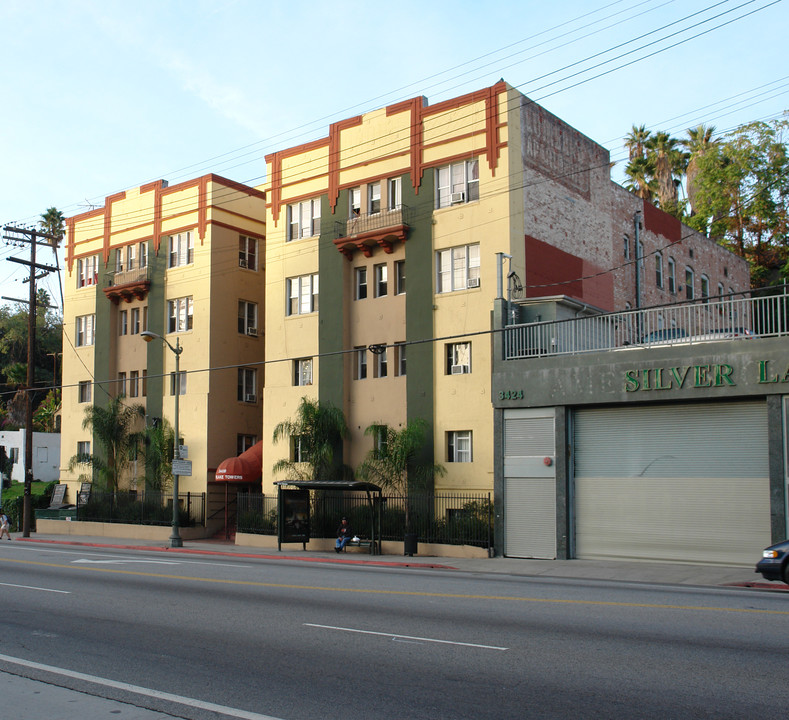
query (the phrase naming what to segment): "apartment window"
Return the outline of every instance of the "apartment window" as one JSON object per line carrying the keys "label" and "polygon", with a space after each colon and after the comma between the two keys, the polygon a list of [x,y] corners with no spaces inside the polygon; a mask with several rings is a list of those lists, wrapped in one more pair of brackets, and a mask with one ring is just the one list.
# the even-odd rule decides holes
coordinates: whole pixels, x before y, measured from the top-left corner
{"label": "apartment window", "polygon": [[694,299],[694,271],[690,266],[686,266],[685,271],[685,278],[686,296],[688,300]]}
{"label": "apartment window", "polygon": [[718,283],[717,288],[717,294],[719,299],[722,299],[724,294],[724,287],[722,283]]}
{"label": "apartment window", "polygon": [[447,462],[472,462],[472,432],[468,430],[464,431],[452,431],[447,433]]}
{"label": "apartment window", "polygon": [[141,242],[138,247],[139,249],[139,268],[143,268],[147,267],[147,245],[145,242]]}
{"label": "apartment window", "polygon": [[349,189],[349,217],[352,218],[359,217],[361,213],[361,188],[359,187]]}
{"label": "apartment window", "polygon": [[92,453],[90,447],[91,445],[90,441],[79,441],[77,444],[77,456],[88,456]]}
{"label": "apartment window", "polygon": [[125,248],[118,248],[115,253],[115,269],[116,273],[122,273],[126,269],[125,258]]}
{"label": "apartment window", "polygon": [[479,244],[461,246],[441,251],[436,253],[437,275],[437,293],[450,292],[480,286],[480,249]]}
{"label": "apartment window", "polygon": [[293,384],[296,386],[308,386],[313,384],[313,362],[312,358],[301,358],[294,361],[294,380]]}
{"label": "apartment window", "polygon": [[676,267],[674,258],[669,257],[667,261],[668,281],[668,289],[670,293],[674,294],[677,292],[676,279]]}
{"label": "apartment window", "polygon": [[257,442],[257,436],[246,434],[237,434],[237,455],[240,455],[253,447]]}
{"label": "apartment window", "polygon": [[623,237],[623,255],[625,259],[630,259],[630,237],[626,233]]}
{"label": "apartment window", "polygon": [[258,331],[257,314],[257,303],[240,300],[238,302],[238,333],[253,336],[257,336]]}
{"label": "apartment window", "polygon": [[81,258],[77,260],[77,287],[80,288],[97,284],[98,280],[99,256],[95,255],[85,258]]}
{"label": "apartment window", "polygon": [[238,368],[238,376],[237,399],[242,402],[253,403],[257,403],[256,370],[249,368]]}
{"label": "apartment window", "polygon": [[92,383],[89,381],[80,381],[78,387],[78,402],[81,403],[91,402],[92,388]]}
{"label": "apartment window", "polygon": [[381,209],[381,182],[375,182],[368,185],[368,213],[373,214],[380,213]]}
{"label": "apartment window", "polygon": [[405,293],[406,289],[405,261],[397,261],[394,266],[395,270],[395,294],[399,295]]}
{"label": "apartment window", "polygon": [[460,343],[450,343],[446,345],[446,365],[445,370],[446,374],[467,374],[471,372],[471,342],[462,342]]}
{"label": "apartment window", "polygon": [[186,394],[186,371],[179,371],[179,373],[171,372],[170,375],[170,395],[173,396],[177,394],[182,395]]}
{"label": "apartment window", "polygon": [[170,333],[187,331],[193,329],[193,301],[191,296],[168,301],[168,332]]}
{"label": "apartment window", "polygon": [[395,368],[395,376],[406,376],[406,346],[403,342],[394,344]]}
{"label": "apartment window", "polygon": [[300,238],[320,235],[320,230],[321,208],[319,199],[313,199],[294,204],[288,206],[287,212],[288,220],[288,234],[287,241],[292,241]]}
{"label": "apartment window", "polygon": [[135,398],[139,396],[140,392],[140,375],[139,371],[131,371],[129,375],[129,396]]}
{"label": "apartment window", "polygon": [[355,300],[367,299],[367,268],[365,267],[355,268]]}
{"label": "apartment window", "polygon": [[290,443],[290,461],[300,463],[309,461],[306,448],[300,436],[291,436]]}
{"label": "apartment window", "polygon": [[169,237],[169,262],[168,267],[172,268],[186,265],[194,263],[194,244],[192,232],[184,232]]}
{"label": "apartment window", "polygon": [[119,335],[126,335],[128,332],[128,310],[122,310],[119,314]]}
{"label": "apartment window", "polygon": [[378,347],[379,351],[374,353],[375,363],[375,377],[380,378],[387,377],[388,373],[388,367],[387,348],[382,345]]}
{"label": "apartment window", "polygon": [[367,378],[367,352],[366,347],[359,347],[355,349],[355,379],[359,380]]}
{"label": "apartment window", "polygon": [[710,284],[708,276],[703,274],[700,279],[700,291],[702,302],[707,303],[709,300],[709,284]]}
{"label": "apartment window", "polygon": [[143,397],[147,397],[147,369],[143,369],[141,376],[141,394]]}
{"label": "apartment window", "polygon": [[388,271],[386,264],[374,265],[375,291],[375,297],[382,297],[387,295]]}
{"label": "apartment window", "polygon": [[663,255],[658,251],[655,255],[655,270],[656,286],[662,289],[664,284],[663,277]]}
{"label": "apartment window", "polygon": [[126,247],[126,261],[127,269],[131,270],[136,268],[137,264],[137,252],[138,244],[131,244]]}
{"label": "apartment window", "polygon": [[387,181],[387,206],[389,210],[395,210],[400,208],[402,204],[402,179],[398,177],[396,178],[392,178]]}
{"label": "apartment window", "polygon": [[127,372],[120,372],[118,375],[117,390],[117,394],[120,396],[125,396],[127,393]]}
{"label": "apartment window", "polygon": [[294,278],[290,278],[286,281],[288,297],[287,316],[312,313],[318,311],[318,274],[312,274]]}
{"label": "apartment window", "polygon": [[437,181],[436,208],[442,208],[453,205],[479,200],[479,164],[477,158],[463,162],[454,163],[440,168],[436,174]]}
{"label": "apartment window", "polygon": [[95,339],[95,314],[80,316],[76,318],[75,347],[90,346],[94,345]]}
{"label": "apartment window", "polygon": [[258,242],[256,238],[240,235],[239,238],[239,267],[257,271],[257,246]]}
{"label": "apartment window", "polygon": [[141,308],[132,308],[130,312],[130,334],[139,334],[141,331],[147,329],[141,326]]}

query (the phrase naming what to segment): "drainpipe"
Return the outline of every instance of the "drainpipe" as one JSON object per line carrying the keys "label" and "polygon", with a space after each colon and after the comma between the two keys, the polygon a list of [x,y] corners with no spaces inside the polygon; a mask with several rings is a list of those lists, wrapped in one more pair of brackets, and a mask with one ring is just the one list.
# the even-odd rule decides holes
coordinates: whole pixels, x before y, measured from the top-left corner
{"label": "drainpipe", "polygon": [[[496,253],[497,259],[497,299],[502,300],[504,299],[504,292],[503,288],[504,278],[504,259],[512,260],[512,256],[502,252]],[[505,326],[511,324],[511,294],[508,282],[508,289],[506,301],[506,317],[504,323]]]}
{"label": "drainpipe", "polygon": [[[634,247],[635,269],[635,307],[637,311],[641,306],[640,267],[641,260],[639,252],[640,244],[641,210],[637,210],[634,214],[633,220],[634,226]],[[641,338],[641,318],[640,313],[636,313],[636,337]]]}

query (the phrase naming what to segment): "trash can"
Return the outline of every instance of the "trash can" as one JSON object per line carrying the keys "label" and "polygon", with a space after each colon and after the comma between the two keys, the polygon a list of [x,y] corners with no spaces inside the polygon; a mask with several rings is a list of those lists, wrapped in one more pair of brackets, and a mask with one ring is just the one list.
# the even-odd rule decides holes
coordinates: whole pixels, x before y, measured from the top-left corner
{"label": "trash can", "polygon": [[404,555],[408,556],[412,556],[417,553],[417,533],[406,533],[404,536]]}

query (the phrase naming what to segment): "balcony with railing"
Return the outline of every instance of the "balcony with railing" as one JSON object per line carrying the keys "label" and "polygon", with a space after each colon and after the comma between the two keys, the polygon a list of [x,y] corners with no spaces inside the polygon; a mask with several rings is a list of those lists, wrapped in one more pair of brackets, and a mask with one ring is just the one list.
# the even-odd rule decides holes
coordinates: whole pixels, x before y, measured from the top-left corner
{"label": "balcony with railing", "polygon": [[634,346],[641,347],[687,345],[725,340],[746,340],[758,337],[783,337],[789,335],[789,296],[786,285],[771,294],[763,294],[753,297],[735,294],[708,298],[700,301],[588,316],[559,321],[526,323],[510,325],[503,330],[504,358],[508,360],[597,352]]}
{"label": "balcony with railing", "polygon": [[149,268],[147,267],[136,268],[113,272],[108,274],[108,282],[103,291],[108,299],[117,304],[122,300],[128,303],[135,299],[144,300],[148,293],[150,286]]}
{"label": "balcony with railing", "polygon": [[400,205],[394,208],[383,210],[379,212],[362,214],[344,221],[335,221],[335,235],[334,244],[342,254],[350,259],[355,251],[361,251],[365,257],[370,257],[374,248],[378,246],[382,247],[386,253],[392,254],[395,242],[402,242],[406,240],[409,227],[410,209],[404,205]]}

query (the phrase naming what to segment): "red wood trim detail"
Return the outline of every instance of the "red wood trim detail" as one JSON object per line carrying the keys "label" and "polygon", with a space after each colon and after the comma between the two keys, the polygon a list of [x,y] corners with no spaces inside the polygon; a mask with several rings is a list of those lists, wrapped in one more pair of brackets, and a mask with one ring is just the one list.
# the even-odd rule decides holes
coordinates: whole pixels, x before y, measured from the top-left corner
{"label": "red wood trim detail", "polygon": [[126,195],[125,191],[111,196],[107,196],[105,202],[104,215],[103,249],[102,254],[106,268],[109,262],[112,212],[112,203],[125,199]]}
{"label": "red wood trim detail", "polygon": [[328,181],[328,197],[332,214],[335,214],[339,191],[340,157],[342,131],[362,124],[363,119],[362,116],[356,116],[330,125],[329,136]]}
{"label": "red wood trim detail", "polygon": [[69,274],[71,274],[73,269],[75,245],[75,217],[66,218],[67,237],[66,250],[66,261]]}
{"label": "red wood trim detail", "polygon": [[208,176],[204,176],[200,178],[198,197],[198,235],[200,239],[201,245],[204,244],[206,230],[208,195]]}

